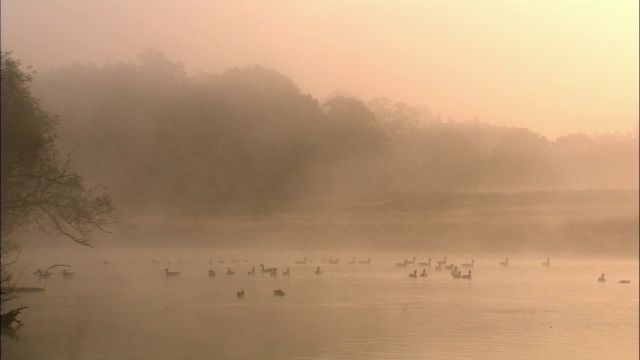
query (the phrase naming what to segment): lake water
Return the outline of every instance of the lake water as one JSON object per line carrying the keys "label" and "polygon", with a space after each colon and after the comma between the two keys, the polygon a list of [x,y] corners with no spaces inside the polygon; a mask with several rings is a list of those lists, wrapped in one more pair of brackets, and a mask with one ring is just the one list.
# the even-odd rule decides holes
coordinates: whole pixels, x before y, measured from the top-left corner
{"label": "lake water", "polygon": [[[94,249],[77,251],[72,262],[63,250],[37,252],[25,250],[14,267],[19,270],[28,265],[19,277],[21,286],[45,286],[45,292],[23,294],[11,307],[28,306],[20,317],[24,324],[17,332],[18,340],[2,336],[2,359],[593,359],[639,359],[639,315],[638,260],[553,258],[549,267],[543,266],[544,257],[511,256],[508,267],[499,266],[504,256],[476,256],[471,280],[452,278],[448,271],[440,272],[427,268],[428,278],[410,278],[408,274],[426,267],[409,265],[405,268],[395,267],[395,263],[416,255],[420,263],[430,256],[435,261],[447,255],[450,263],[470,262],[470,255],[377,253],[357,254],[356,265],[345,265],[348,260],[342,252],[340,265],[330,265],[322,261],[332,256],[328,253],[243,252],[131,250],[123,251]],[[32,272],[54,263],[70,263],[74,278],[64,279],[57,267],[49,280],[39,280]],[[274,277],[260,273],[259,263],[284,270],[290,268],[291,275]],[[165,267],[181,273],[175,277],[165,277]],[[304,265],[293,264],[305,256],[312,258],[311,263]],[[595,280],[604,272],[608,281],[602,284]],[[283,289],[285,297],[273,296],[274,289]],[[235,276],[224,275],[228,267],[236,271]],[[213,279],[207,275],[210,268],[218,273]],[[371,265],[357,264],[371,256]],[[245,290],[244,298],[238,299],[235,292]],[[252,267],[257,267],[255,276],[247,275]],[[617,283],[623,279],[631,280],[630,284]],[[323,274],[314,274],[319,265]]]}

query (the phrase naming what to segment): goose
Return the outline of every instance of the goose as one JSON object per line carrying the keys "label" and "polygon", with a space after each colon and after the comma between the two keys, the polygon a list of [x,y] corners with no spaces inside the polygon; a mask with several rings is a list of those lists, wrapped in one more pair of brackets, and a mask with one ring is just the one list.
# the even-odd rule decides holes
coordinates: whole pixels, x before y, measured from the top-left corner
{"label": "goose", "polygon": [[504,262],[500,262],[500,265],[503,266],[508,266],[508,262],[509,258],[506,258]]}
{"label": "goose", "polygon": [[328,260],[328,263],[332,265],[339,265],[340,259],[335,259],[337,260]]}
{"label": "goose", "polygon": [[53,274],[47,271],[43,271],[40,269],[37,270],[37,271],[32,274],[38,274],[39,276],[39,278],[48,278]]}
{"label": "goose", "polygon": [[284,276],[289,276],[290,274],[289,268],[288,267],[286,271],[281,274]]}
{"label": "goose", "polygon": [[397,263],[395,263],[395,266],[398,267],[407,267],[407,264],[405,259],[405,262]]}
{"label": "goose", "polygon": [[458,273],[458,271],[459,271],[457,266],[455,266],[453,270],[452,268],[451,275],[453,275]]}
{"label": "goose", "polygon": [[452,273],[452,277],[455,279],[461,279],[462,277],[461,272],[459,269],[456,273]]}
{"label": "goose", "polygon": [[449,270],[454,270],[452,269],[457,268],[453,263],[444,267],[446,268],[444,269]]}
{"label": "goose", "polygon": [[283,291],[280,289],[276,290],[274,290],[274,295],[277,296],[283,296],[285,295],[284,291]]}
{"label": "goose", "polygon": [[418,263],[418,265],[423,266],[431,267],[431,263],[432,259],[430,257],[428,261],[429,262]]}
{"label": "goose", "polygon": [[435,269],[437,271],[441,271],[443,270],[442,265],[443,264],[439,264]]}
{"label": "goose", "polygon": [[226,275],[234,275],[235,273],[236,272],[232,271],[229,267],[226,273]]}
{"label": "goose", "polygon": [[600,278],[599,278],[596,280],[600,282],[604,282],[606,281],[604,272],[603,274],[601,274]]}
{"label": "goose", "polygon": [[445,256],[442,261],[438,261],[438,263],[437,261],[438,265],[446,265],[447,261],[447,257]]}
{"label": "goose", "polygon": [[471,270],[469,270],[468,273],[468,275],[462,275],[461,278],[463,279],[467,279],[471,280]]}
{"label": "goose", "polygon": [[237,292],[237,297],[239,298],[243,298],[244,296],[244,290],[240,291]]}
{"label": "goose", "polygon": [[62,274],[64,278],[68,278],[73,276],[74,275],[76,274],[73,272],[67,271],[67,269],[63,269],[63,270]]}
{"label": "goose", "polygon": [[248,272],[249,277],[250,276],[254,276],[255,274],[255,267],[253,267],[251,271]]}
{"label": "goose", "polygon": [[630,280],[620,280],[619,283],[625,284],[629,284],[630,282]]}
{"label": "goose", "polygon": [[180,274],[180,272],[172,272],[167,269],[169,268],[165,268],[164,270],[165,272],[167,277],[172,276],[176,276]]}
{"label": "goose", "polygon": [[105,266],[106,265],[109,265],[111,263],[108,261],[104,261]]}
{"label": "goose", "polygon": [[410,274],[409,275],[410,278],[417,278],[417,270],[414,270],[414,273]]}
{"label": "goose", "polygon": [[416,258],[414,257],[413,256],[412,261],[407,260],[405,259],[404,263],[408,265],[409,264],[410,264],[414,265],[415,263]]}
{"label": "goose", "polygon": [[262,274],[263,273],[271,273],[278,270],[276,269],[278,268],[265,268],[263,264],[260,264]]}
{"label": "goose", "polygon": [[352,261],[348,261],[347,264],[348,265],[354,265],[355,263],[355,256],[353,259],[352,257]]}
{"label": "goose", "polygon": [[153,259],[150,261],[154,264],[158,264],[160,262],[157,260]]}
{"label": "goose", "polygon": [[429,275],[426,273],[426,269],[423,269],[423,271],[420,275],[420,277],[426,277]]}
{"label": "goose", "polygon": [[359,261],[359,265],[360,264],[370,265],[370,261],[371,259],[369,258],[365,261]]}
{"label": "goose", "polygon": [[474,266],[474,261],[476,260],[471,260],[471,263],[464,263],[463,262],[462,267],[467,268],[473,268]]}
{"label": "goose", "polygon": [[305,257],[303,261],[296,261],[293,263],[298,264],[306,264],[308,259],[308,258]]}
{"label": "goose", "polygon": [[216,276],[216,274],[214,270],[209,270],[209,276],[212,277]]}
{"label": "goose", "polygon": [[274,277],[278,275],[277,272],[277,270],[274,270],[274,271],[270,273],[270,276]]}
{"label": "goose", "polygon": [[320,267],[318,266],[316,271],[315,272],[316,275],[320,275],[321,274]]}
{"label": "goose", "polygon": [[542,265],[545,266],[550,266],[550,257],[549,259],[548,257],[546,262],[542,262]]}

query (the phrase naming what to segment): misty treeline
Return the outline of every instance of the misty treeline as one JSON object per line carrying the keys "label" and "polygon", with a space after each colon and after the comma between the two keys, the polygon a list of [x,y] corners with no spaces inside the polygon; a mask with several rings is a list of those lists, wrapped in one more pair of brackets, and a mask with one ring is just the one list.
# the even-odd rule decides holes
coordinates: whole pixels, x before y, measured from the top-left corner
{"label": "misty treeline", "polygon": [[530,129],[496,126],[476,121],[442,122],[421,108],[383,98],[363,101],[347,97],[336,97],[321,101],[301,92],[291,79],[281,73],[257,65],[229,69],[219,74],[201,73],[188,77],[181,63],[168,60],[161,51],[147,50],[135,61],[97,65],[77,64],[36,74],[32,91],[49,113],[59,115],[59,151],[70,153],[74,166],[93,183],[105,184],[120,207],[185,210],[204,214],[239,208],[265,210],[375,198],[416,191],[499,192],[541,190],[638,189],[638,133],[591,135],[580,133],[569,134],[552,141]]}

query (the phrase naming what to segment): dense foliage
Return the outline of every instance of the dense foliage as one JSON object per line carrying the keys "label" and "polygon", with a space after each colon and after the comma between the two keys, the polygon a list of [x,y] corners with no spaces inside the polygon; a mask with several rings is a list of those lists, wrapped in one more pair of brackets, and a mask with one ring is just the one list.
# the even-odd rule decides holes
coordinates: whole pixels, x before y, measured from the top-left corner
{"label": "dense foliage", "polygon": [[259,211],[289,206],[330,204],[335,200],[354,200],[407,191],[510,191],[576,189],[638,188],[638,134],[597,135],[571,134],[551,141],[529,129],[500,127],[478,122],[441,122],[422,109],[381,98],[362,101],[344,97],[333,98],[321,103],[308,94],[303,94],[290,79],[276,71],[257,66],[230,69],[220,74],[185,75],[182,64],[167,60],[161,52],[149,50],[136,62],[116,63],[102,66],[78,64],[42,74],[34,80],[34,90],[48,110],[61,116],[59,146],[67,151],[77,150],[73,160],[91,180],[107,183],[120,204],[148,209],[159,208],[205,213],[240,207]]}

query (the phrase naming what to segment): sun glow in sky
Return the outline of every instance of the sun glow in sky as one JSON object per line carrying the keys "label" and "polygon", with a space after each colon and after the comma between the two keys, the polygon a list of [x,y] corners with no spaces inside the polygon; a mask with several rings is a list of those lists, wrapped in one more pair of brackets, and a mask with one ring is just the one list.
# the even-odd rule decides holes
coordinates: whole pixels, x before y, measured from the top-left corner
{"label": "sun glow in sky", "polygon": [[638,2],[627,0],[611,2],[597,1],[381,1],[313,0],[309,1],[111,0],[74,1],[70,0],[6,0],[1,3],[1,48],[39,71],[75,63],[133,61],[147,48],[162,50],[170,60],[183,62],[188,72],[220,72],[229,67],[259,64],[287,75],[306,93],[320,99],[338,90],[365,99],[378,96],[428,107],[434,116],[459,121],[476,119],[489,124],[526,127],[552,139],[563,134],[582,131],[588,134],[637,130],[639,117]]}

